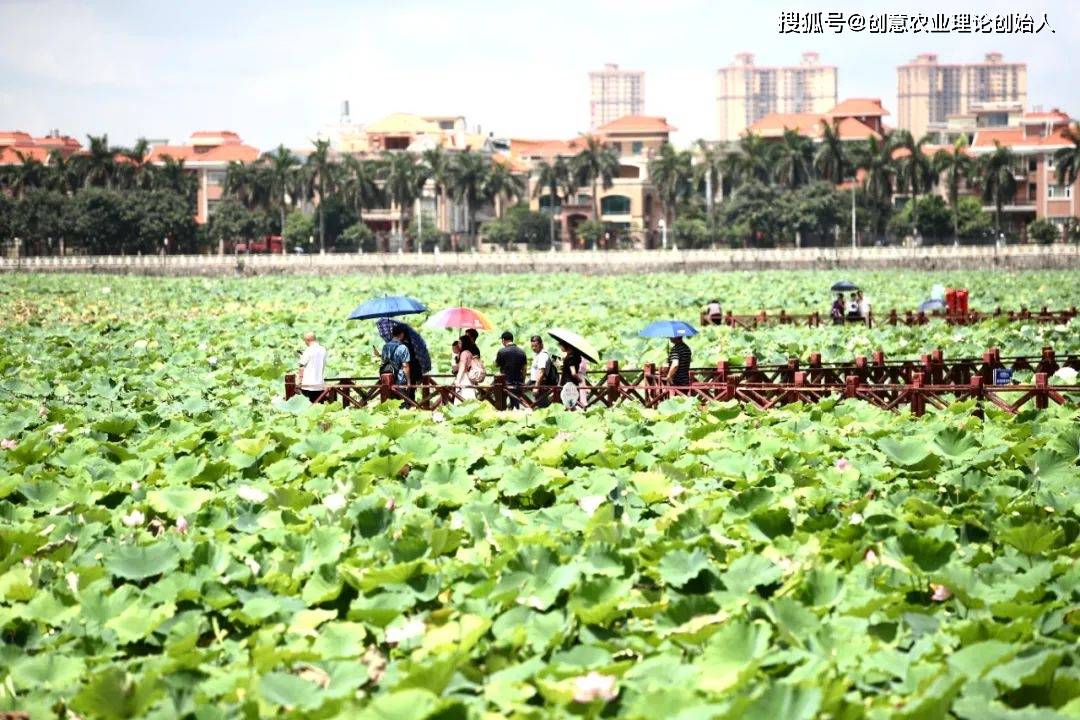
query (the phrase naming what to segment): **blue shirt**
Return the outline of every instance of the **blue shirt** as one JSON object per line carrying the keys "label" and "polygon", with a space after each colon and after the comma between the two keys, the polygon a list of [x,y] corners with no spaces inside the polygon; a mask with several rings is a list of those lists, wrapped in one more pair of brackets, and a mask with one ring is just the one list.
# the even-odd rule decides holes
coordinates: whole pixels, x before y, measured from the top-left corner
{"label": "blue shirt", "polygon": [[392,339],[384,345],[382,352],[382,360],[383,364],[389,363],[393,369],[394,383],[400,385],[404,385],[408,384],[408,379],[406,375],[404,365],[412,360],[408,349],[403,343]]}

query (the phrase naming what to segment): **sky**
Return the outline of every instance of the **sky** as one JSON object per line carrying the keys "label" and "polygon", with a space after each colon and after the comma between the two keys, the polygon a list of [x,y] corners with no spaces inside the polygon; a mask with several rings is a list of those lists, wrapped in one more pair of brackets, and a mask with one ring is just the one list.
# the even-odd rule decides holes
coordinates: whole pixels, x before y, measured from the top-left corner
{"label": "sky", "polygon": [[[501,137],[568,138],[588,129],[588,72],[610,62],[645,72],[645,114],[665,116],[679,131],[673,139],[682,144],[715,135],[715,72],[743,51],[755,53],[757,65],[798,64],[802,51],[818,51],[823,63],[838,66],[839,97],[879,97],[896,118],[896,67],[923,52],[936,52],[941,62],[974,62],[993,50],[1028,64],[1029,106],[1057,107],[1080,117],[1080,80],[1074,53],[1080,42],[1080,2],[966,2],[914,0],[892,4],[837,0],[729,2],[722,0],[547,0],[543,2],[322,0],[185,0],[0,0],[0,27],[6,28],[0,50],[0,130],[22,130],[38,135],[55,128],[86,143],[85,135],[107,133],[112,144],[129,144],[139,137],[184,142],[194,130],[234,130],[255,147],[306,147],[321,128],[338,120],[342,100],[349,100],[354,122],[372,122],[393,112],[465,116],[468,124]],[[928,13],[944,12],[1029,13],[1041,23],[1044,12],[1054,31],[1033,35],[875,35],[863,34],[780,35],[779,16],[783,10]]]}

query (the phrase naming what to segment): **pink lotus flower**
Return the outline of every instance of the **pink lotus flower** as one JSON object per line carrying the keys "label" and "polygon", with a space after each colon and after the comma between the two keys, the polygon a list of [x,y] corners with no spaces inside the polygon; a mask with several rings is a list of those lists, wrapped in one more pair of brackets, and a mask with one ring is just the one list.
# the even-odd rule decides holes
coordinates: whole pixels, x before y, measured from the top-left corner
{"label": "pink lotus flower", "polygon": [[387,501],[385,505],[386,510],[390,511],[394,511],[396,507],[395,499],[391,497]]}
{"label": "pink lotus flower", "polygon": [[938,602],[946,601],[952,597],[952,593],[946,586],[938,584],[931,583],[930,586],[932,590],[931,600]]}
{"label": "pink lotus flower", "polygon": [[871,567],[880,564],[880,560],[876,553],[873,549],[868,549],[864,555],[864,563]]}
{"label": "pink lotus flower", "polygon": [[610,701],[618,695],[615,676],[601,674],[594,671],[586,675],[577,677],[574,682],[573,701],[580,703],[588,703],[597,700]]}
{"label": "pink lotus flower", "polygon": [[186,534],[189,528],[189,524],[185,517],[181,516],[177,518],[175,525],[176,531],[181,534]]}
{"label": "pink lotus flower", "polygon": [[846,458],[839,458],[835,463],[835,468],[842,471],[854,467]]}
{"label": "pink lotus flower", "polygon": [[4,450],[12,450],[16,448],[17,444],[15,440],[7,438],[0,440],[0,447]]}

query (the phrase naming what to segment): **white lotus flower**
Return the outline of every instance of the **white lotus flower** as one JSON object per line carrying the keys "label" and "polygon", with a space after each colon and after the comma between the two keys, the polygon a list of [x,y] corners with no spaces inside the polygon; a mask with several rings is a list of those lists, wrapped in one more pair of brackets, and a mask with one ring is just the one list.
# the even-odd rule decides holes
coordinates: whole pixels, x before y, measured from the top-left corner
{"label": "white lotus flower", "polygon": [[347,500],[343,494],[339,493],[334,493],[327,496],[323,499],[323,505],[332,511],[338,511],[347,506]]}
{"label": "white lotus flower", "polygon": [[47,408],[44,406],[40,406],[38,410],[39,417],[46,417],[48,413]]}
{"label": "white lotus flower", "polygon": [[206,342],[201,342],[198,346],[199,351],[204,351],[207,349],[208,345]]}
{"label": "white lotus flower", "polygon": [[520,597],[517,599],[517,603],[534,609],[543,611],[546,607],[546,606],[542,599],[535,595],[531,595],[527,597]]}
{"label": "white lotus flower", "polygon": [[560,431],[555,434],[555,439],[561,441],[569,441],[574,438],[574,434],[570,432],[566,431]]}
{"label": "white lotus flower", "polygon": [[849,521],[851,525],[858,525],[863,524],[864,518],[860,513],[856,512],[850,516]]}
{"label": "white lotus flower", "polygon": [[0,449],[7,450],[12,450],[16,448],[17,444],[15,440],[7,438],[0,440]]}
{"label": "white lotus flower", "polygon": [[432,412],[432,417],[433,421],[437,423],[441,423],[445,421],[445,417],[444,414],[437,410]]}
{"label": "white lotus flower", "polygon": [[243,485],[238,488],[237,494],[241,499],[258,504],[265,502],[268,498],[267,493],[260,489],[249,485]]}
{"label": "white lotus flower", "polygon": [[78,593],[79,585],[79,576],[73,571],[65,574],[65,579],[72,593]]}
{"label": "white lotus flower", "polygon": [[578,501],[578,505],[587,515],[592,516],[602,503],[603,504],[606,498],[600,495],[595,495],[591,496],[585,496]]}
{"label": "white lotus flower", "polygon": [[106,286],[101,289],[102,294],[110,294],[111,290],[110,286]]}
{"label": "white lotus flower", "polygon": [[426,629],[425,623],[420,619],[415,617],[406,621],[401,625],[394,627],[387,628],[385,635],[386,643],[395,645],[414,638],[421,637],[424,633]]}
{"label": "white lotus flower", "polygon": [[244,559],[245,566],[250,570],[253,575],[257,576],[261,569],[260,565],[257,561],[250,557]]}
{"label": "white lotus flower", "polygon": [[62,434],[66,431],[66,426],[62,423],[57,423],[49,428],[49,434],[55,436]]}
{"label": "white lotus flower", "polygon": [[144,339],[140,339],[134,342],[133,347],[136,350],[145,350],[148,345],[148,340]]}
{"label": "white lotus flower", "polygon": [[674,500],[683,494],[687,491],[685,487],[677,483],[669,489],[667,496],[669,500]]}
{"label": "white lotus flower", "polygon": [[216,366],[218,360],[216,356],[212,356],[207,359],[208,363],[212,366]]}
{"label": "white lotus flower", "polygon": [[1069,384],[1074,383],[1078,374],[1076,370],[1070,367],[1060,367],[1054,374],[1055,377]]}
{"label": "white lotus flower", "polygon": [[138,481],[133,481],[132,484],[132,492],[138,492],[141,488],[141,483]]}
{"label": "white lotus flower", "polygon": [[183,515],[177,518],[175,525],[176,530],[181,534],[186,534],[189,529],[189,524],[187,520]]}
{"label": "white lotus flower", "polygon": [[593,671],[586,675],[575,678],[574,683],[573,701],[580,703],[588,703],[597,700],[610,701],[617,696],[616,680],[614,676],[602,674]]}
{"label": "white lotus flower", "polygon": [[128,527],[136,527],[142,525],[145,520],[145,517],[143,513],[137,509],[133,509],[130,514],[121,517],[121,520],[124,525]]}

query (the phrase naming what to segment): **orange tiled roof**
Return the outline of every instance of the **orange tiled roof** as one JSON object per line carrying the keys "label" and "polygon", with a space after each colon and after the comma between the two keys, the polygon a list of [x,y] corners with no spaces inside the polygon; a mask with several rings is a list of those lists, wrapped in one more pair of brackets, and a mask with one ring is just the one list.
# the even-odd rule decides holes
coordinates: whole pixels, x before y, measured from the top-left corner
{"label": "orange tiled roof", "polygon": [[48,161],[50,149],[32,146],[28,146],[0,145],[0,165],[20,165],[26,160],[33,159],[43,163]]}
{"label": "orange tiled roof", "polygon": [[260,154],[258,149],[247,145],[230,143],[216,146],[211,146],[204,150],[188,145],[163,145],[152,148],[149,158],[150,163],[163,163],[166,156],[178,161],[183,160],[188,163],[195,162],[214,162],[225,163],[233,161],[246,162],[253,162],[259,158]]}
{"label": "orange tiled roof", "polygon": [[495,153],[492,157],[493,162],[506,166],[513,173],[526,173],[529,169],[529,165],[516,159],[512,156],[501,153]]}
{"label": "orange tiled roof", "polygon": [[826,119],[822,115],[814,113],[769,113],[747,127],[746,134],[755,134],[765,137],[781,137],[785,130],[793,130],[804,136],[816,138],[822,134],[821,120]]}
{"label": "orange tiled roof", "polygon": [[881,100],[877,98],[850,98],[841,102],[826,114],[835,117],[856,117],[879,116],[889,115],[890,113],[882,107]]}
{"label": "orange tiled roof", "polygon": [[518,157],[533,157],[552,158],[560,156],[566,157],[576,155],[582,147],[580,140],[576,138],[568,141],[560,140],[541,140],[511,139],[511,154]]}
{"label": "orange tiled roof", "polygon": [[1069,116],[1056,108],[1048,112],[1028,112],[1023,114],[1022,122],[1027,123],[1058,122],[1069,123]]}
{"label": "orange tiled roof", "polygon": [[991,149],[995,146],[995,142],[1007,147],[1018,149],[1066,147],[1072,146],[1072,141],[1063,134],[1064,128],[1060,128],[1044,137],[1032,136],[1025,137],[1023,128],[1007,128],[1005,129],[981,129],[976,132],[972,148],[985,149]]}
{"label": "orange tiled roof", "polygon": [[15,145],[26,146],[30,146],[34,145],[33,138],[27,133],[20,131],[0,131],[0,146],[10,146]]}
{"label": "orange tiled roof", "polygon": [[842,140],[855,140],[873,138],[879,138],[882,136],[864,123],[858,120],[854,117],[844,117],[837,125],[837,130]]}
{"label": "orange tiled roof", "polygon": [[211,139],[220,138],[224,143],[235,144],[239,144],[241,140],[238,134],[232,131],[225,130],[217,131],[204,131],[195,131],[191,137],[193,140],[200,139]]}
{"label": "orange tiled roof", "polygon": [[665,117],[653,116],[641,116],[627,115],[605,124],[597,128],[597,134],[602,135],[632,133],[669,133],[678,129],[668,124]]}

